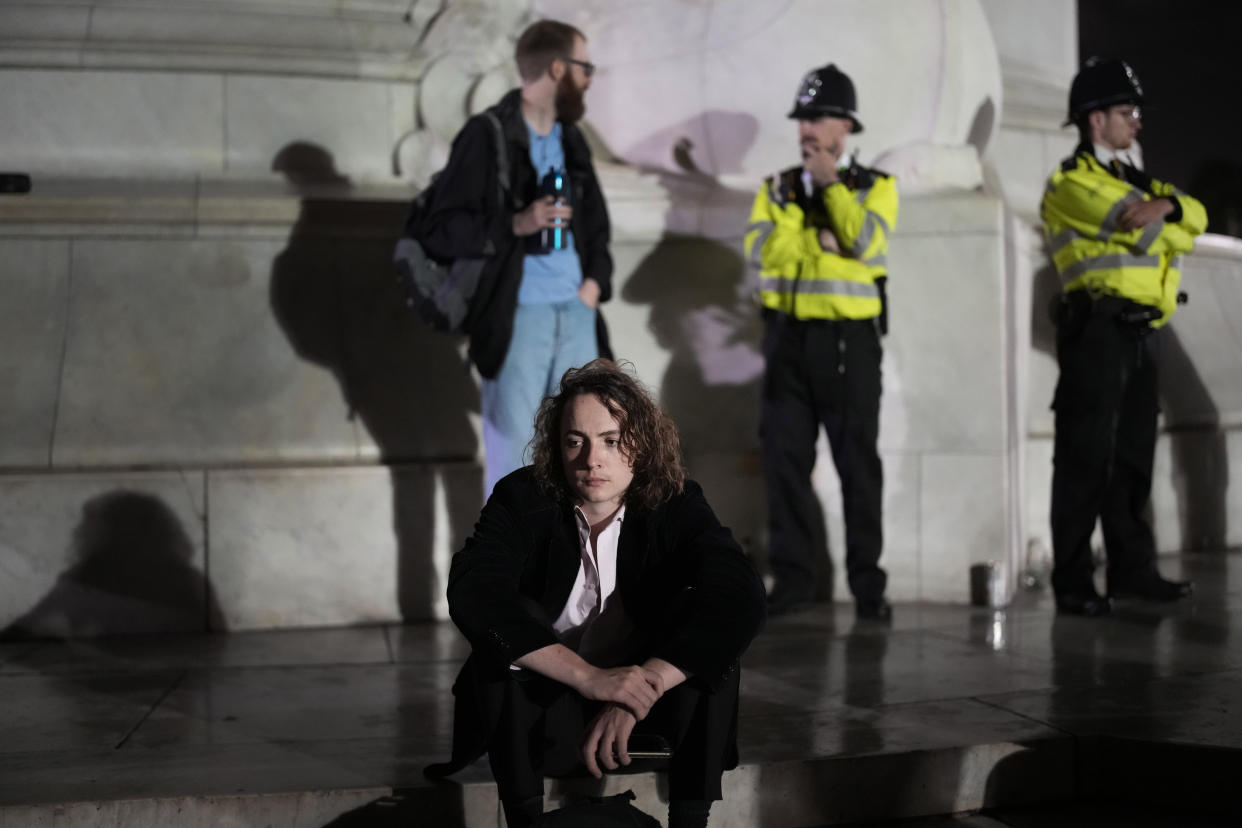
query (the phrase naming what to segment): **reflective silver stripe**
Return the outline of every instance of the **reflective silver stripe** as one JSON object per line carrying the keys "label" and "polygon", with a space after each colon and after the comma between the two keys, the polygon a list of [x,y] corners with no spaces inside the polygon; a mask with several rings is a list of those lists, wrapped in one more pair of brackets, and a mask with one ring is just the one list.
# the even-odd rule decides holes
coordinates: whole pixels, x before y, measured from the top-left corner
{"label": "reflective silver stripe", "polygon": [[1170,262],[1170,269],[1180,270],[1182,265],[1183,257],[1182,255],[1173,256]]}
{"label": "reflective silver stripe", "polygon": [[879,254],[868,259],[861,260],[863,264],[874,267],[878,266],[885,267],[887,266],[887,256],[884,254]]}
{"label": "reflective silver stripe", "polygon": [[845,280],[834,280],[798,279],[780,276],[762,276],[760,280],[760,290],[788,293],[796,291],[799,295],[836,295],[867,298],[879,298],[879,292],[874,283],[864,283]]}
{"label": "reflective silver stripe", "polygon": [[1067,228],[1051,238],[1048,243],[1050,255],[1054,256],[1059,252],[1078,238],[1078,233],[1071,228]]}
{"label": "reflective silver stripe", "polygon": [[[886,220],[876,212],[868,210],[868,215],[876,220],[882,227],[887,235],[891,235],[891,230]],[[855,198],[858,204],[863,205],[866,199],[872,191],[874,187],[869,187],[863,190],[857,191]]]}
{"label": "reflective silver stripe", "polygon": [[879,298],[879,291],[873,283],[863,283],[844,280],[805,280],[800,280],[798,293],[803,294],[843,295],[852,297]]}
{"label": "reflective silver stripe", "polygon": [[1137,250],[1145,251],[1151,247],[1157,239],[1165,226],[1163,219],[1150,224],[1146,227],[1136,243]]}
{"label": "reflective silver stripe", "polygon": [[760,291],[784,293],[791,293],[798,280],[793,277],[777,276],[761,274],[760,279]]}
{"label": "reflective silver stripe", "polygon": [[1117,224],[1124,209],[1130,204],[1142,200],[1142,196],[1136,191],[1132,190],[1114,203],[1101,223],[1097,236],[1100,240],[1105,240],[1117,230]]}
{"label": "reflective silver stripe", "polygon": [[1116,269],[1127,267],[1159,267],[1161,259],[1159,255],[1142,256],[1123,254],[1110,254],[1077,261],[1060,273],[1062,284],[1068,284],[1085,273],[1093,270]]}
{"label": "reflective silver stripe", "polygon": [[774,223],[769,221],[762,221],[749,224],[744,235],[749,236],[752,231],[759,231],[755,239],[751,249],[750,264],[756,267],[761,267],[761,256],[762,248],[774,229]]}
{"label": "reflective silver stripe", "polygon": [[873,213],[868,212],[867,216],[863,223],[858,236],[850,248],[850,253],[856,258],[860,258],[866,250],[870,244],[875,232],[876,224],[875,217]]}

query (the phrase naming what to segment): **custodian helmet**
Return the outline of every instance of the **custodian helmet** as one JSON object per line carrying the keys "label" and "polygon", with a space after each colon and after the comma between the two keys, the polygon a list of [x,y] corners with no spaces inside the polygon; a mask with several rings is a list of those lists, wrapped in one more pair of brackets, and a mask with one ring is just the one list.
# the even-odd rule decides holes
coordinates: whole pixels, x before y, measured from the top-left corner
{"label": "custodian helmet", "polygon": [[1137,77],[1130,66],[1124,60],[1093,57],[1087,60],[1072,82],[1069,97],[1068,115],[1065,125],[1077,122],[1092,111],[1126,103],[1141,104],[1144,97],[1142,88]]}
{"label": "custodian helmet", "polygon": [[856,93],[852,81],[832,63],[810,72],[801,80],[789,118],[798,119],[811,119],[828,116],[849,119],[852,123],[851,133],[860,133],[863,128],[857,117]]}

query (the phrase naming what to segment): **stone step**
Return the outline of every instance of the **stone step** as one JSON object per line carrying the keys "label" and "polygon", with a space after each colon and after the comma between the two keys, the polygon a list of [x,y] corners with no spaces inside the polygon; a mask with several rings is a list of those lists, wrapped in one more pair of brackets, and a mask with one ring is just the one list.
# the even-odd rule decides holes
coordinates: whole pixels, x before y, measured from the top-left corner
{"label": "stone step", "polygon": [[[1112,801],[1180,809],[1188,815],[1226,816],[1237,809],[1231,786],[1242,776],[1242,751],[1114,738],[1076,738],[1068,735],[1025,743],[992,743],[941,749],[816,758],[744,765],[725,775],[725,801],[713,809],[710,828],[812,828],[1082,801]],[[0,807],[0,828],[94,828],[98,826],[212,828],[219,826],[288,828],[418,826],[445,828],[504,827],[495,788],[482,761],[463,771],[461,781],[433,784],[421,780],[412,788],[363,787],[263,793],[168,796]],[[667,813],[666,777],[650,771],[591,779],[547,780],[547,807],[557,808],[579,795],[607,796],[632,789],[637,807],[664,820]]]}
{"label": "stone step", "polygon": [[[709,828],[812,828],[1085,801],[1143,804],[1211,818],[1236,813],[1235,782],[1242,777],[1242,750],[1114,738],[1065,735],[1023,743],[998,743],[746,764],[724,775],[725,802],[714,807]],[[482,759],[450,782],[428,783],[420,778],[412,788],[349,787],[280,792],[138,797],[124,799],[0,806],[0,828],[94,828],[98,826],[212,828],[217,826],[289,828],[419,826],[446,828],[504,825],[494,785]],[[648,771],[594,778],[547,780],[547,807],[558,808],[578,796],[608,796],[632,789],[637,807],[664,820],[667,814],[666,776]]]}
{"label": "stone step", "polygon": [[[725,802],[714,807],[710,828],[798,828],[969,811],[987,806],[1017,806],[1072,798],[1075,788],[1072,738],[1054,737],[1025,744],[1001,743],[745,764],[724,776]],[[450,828],[502,825],[496,791],[484,759],[463,771],[456,780],[440,783],[419,782],[410,789],[367,787],[238,794],[218,793],[0,807],[0,827],[77,828],[100,826],[208,828],[221,825],[290,827],[420,825]],[[651,771],[612,775],[600,781],[589,778],[547,781],[547,807],[558,807],[577,795],[609,795],[633,789],[638,807],[664,820],[667,814],[666,775]]]}

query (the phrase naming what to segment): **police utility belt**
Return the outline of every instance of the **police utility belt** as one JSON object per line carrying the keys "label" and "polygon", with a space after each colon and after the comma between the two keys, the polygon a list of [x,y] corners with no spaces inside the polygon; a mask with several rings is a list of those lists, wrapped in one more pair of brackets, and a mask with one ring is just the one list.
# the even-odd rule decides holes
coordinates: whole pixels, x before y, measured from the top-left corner
{"label": "police utility belt", "polygon": [[[1137,302],[1119,295],[1104,293],[1094,293],[1087,289],[1077,289],[1062,295],[1062,322],[1084,314],[1099,315],[1114,319],[1119,323],[1131,328],[1140,335],[1144,335],[1152,331],[1151,323],[1163,317],[1159,308]],[[1179,295],[1179,302],[1183,301]]]}

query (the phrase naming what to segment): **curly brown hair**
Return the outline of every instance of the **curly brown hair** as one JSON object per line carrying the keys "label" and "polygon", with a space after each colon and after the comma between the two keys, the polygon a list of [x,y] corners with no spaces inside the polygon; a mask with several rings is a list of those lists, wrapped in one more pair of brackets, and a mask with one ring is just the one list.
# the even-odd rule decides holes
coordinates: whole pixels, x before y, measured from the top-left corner
{"label": "curly brown hair", "polygon": [[633,479],[625,494],[625,501],[651,508],[683,491],[685,476],[678,431],[672,420],[658,405],[647,388],[632,375],[633,364],[623,363],[624,368],[610,360],[601,358],[567,371],[561,379],[559,393],[543,398],[535,420],[535,435],[531,443],[535,476],[541,488],[560,499],[571,498],[571,490],[564,473],[562,446],[562,416],[568,402],[580,395],[594,395],[616,419],[620,427],[622,449],[632,463]]}

